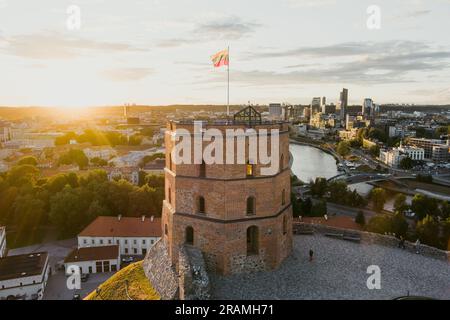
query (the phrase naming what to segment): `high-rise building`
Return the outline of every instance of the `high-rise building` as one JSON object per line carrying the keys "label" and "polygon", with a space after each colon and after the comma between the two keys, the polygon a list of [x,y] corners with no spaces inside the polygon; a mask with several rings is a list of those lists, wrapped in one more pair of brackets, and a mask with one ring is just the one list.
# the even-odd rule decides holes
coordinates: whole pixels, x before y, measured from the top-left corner
{"label": "high-rise building", "polygon": [[[180,248],[185,245],[192,246],[202,251],[208,271],[224,274],[231,274],[252,271],[276,269],[292,250],[292,210],[290,198],[289,139],[288,127],[286,123],[273,122],[265,123],[251,120],[247,123],[239,121],[211,123],[202,127],[207,130],[212,128],[221,132],[224,136],[227,129],[240,129],[245,130],[250,127],[260,133],[262,129],[279,129],[279,152],[280,168],[274,175],[266,176],[261,174],[261,169],[264,165],[256,163],[246,154],[245,164],[204,164],[175,164],[171,157],[171,152],[174,147],[174,143],[171,138],[177,129],[184,129],[183,139],[191,139],[194,146],[194,123],[186,121],[180,122],[174,121],[168,122],[165,140],[166,149],[165,194],[162,217],[163,240],[168,250],[168,254],[174,266],[178,263]],[[223,155],[227,154],[228,145],[223,141]],[[243,136],[247,144],[249,136]],[[208,145],[203,141],[203,149]]]}
{"label": "high-rise building", "polygon": [[280,103],[273,103],[269,104],[269,114],[272,119],[280,119],[282,116],[282,107]]}
{"label": "high-rise building", "polygon": [[374,107],[373,100],[370,98],[366,98],[365,100],[364,98],[362,110],[362,114],[367,117],[373,117],[374,115]]}
{"label": "high-rise building", "polygon": [[340,94],[339,104],[340,110],[340,114],[341,120],[343,120],[345,121],[347,113],[348,99],[348,89],[344,88]]}

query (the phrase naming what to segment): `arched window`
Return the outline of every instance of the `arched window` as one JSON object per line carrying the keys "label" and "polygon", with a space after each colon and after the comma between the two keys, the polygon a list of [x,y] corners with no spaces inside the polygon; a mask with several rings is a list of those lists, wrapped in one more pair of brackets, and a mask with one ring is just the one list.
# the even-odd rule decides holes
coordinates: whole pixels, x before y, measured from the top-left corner
{"label": "arched window", "polygon": [[165,225],[165,229],[164,227],[165,233],[165,235],[168,235],[168,227],[166,223]]}
{"label": "arched window", "polygon": [[258,236],[259,238],[258,231],[258,227],[254,226],[252,226],[247,229],[247,255],[257,255],[259,250],[258,245]]}
{"label": "arched window", "polygon": [[285,205],[286,203],[286,193],[285,189],[282,190],[281,201],[282,205]]}
{"label": "arched window", "polygon": [[287,234],[287,220],[286,216],[283,216],[283,235]]}
{"label": "arched window", "polygon": [[253,177],[254,175],[254,165],[252,164],[248,161],[247,160],[246,169],[246,176],[249,177]]}
{"label": "arched window", "polygon": [[206,212],[205,209],[205,200],[203,196],[199,196],[198,199],[198,213],[204,214]]}
{"label": "arched window", "polygon": [[193,245],[194,243],[194,231],[193,227],[189,226],[187,228],[186,226],[185,243],[188,244]]}
{"label": "arched window", "polygon": [[254,215],[256,214],[255,205],[255,197],[251,196],[247,198],[246,214],[249,215]]}
{"label": "arched window", "polygon": [[171,153],[169,153],[168,159],[169,165],[169,169],[172,170],[172,160]]}
{"label": "arched window", "polygon": [[285,155],[281,154],[280,161],[280,172],[283,171],[284,167],[284,156]]}
{"label": "arched window", "polygon": [[200,165],[199,174],[200,177],[205,177],[206,175],[206,165],[204,159]]}

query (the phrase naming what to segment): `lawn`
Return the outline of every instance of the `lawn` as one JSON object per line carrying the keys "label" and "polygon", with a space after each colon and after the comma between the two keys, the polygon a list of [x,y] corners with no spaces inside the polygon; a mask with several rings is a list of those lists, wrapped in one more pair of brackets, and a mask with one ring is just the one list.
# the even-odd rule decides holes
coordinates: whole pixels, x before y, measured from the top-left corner
{"label": "lawn", "polygon": [[[119,271],[106,281],[99,286],[100,292],[98,293],[95,291],[91,292],[84,300],[131,300],[155,300],[159,300],[160,296],[152,286],[144,273],[143,266],[142,267],[143,262],[142,261],[131,264]],[[126,290],[126,282],[128,279],[128,296]]]}

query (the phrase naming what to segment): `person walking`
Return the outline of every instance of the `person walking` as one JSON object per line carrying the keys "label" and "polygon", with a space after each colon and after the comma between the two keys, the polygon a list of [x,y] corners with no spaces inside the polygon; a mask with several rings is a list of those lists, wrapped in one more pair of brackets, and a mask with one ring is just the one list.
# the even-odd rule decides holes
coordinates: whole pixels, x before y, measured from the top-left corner
{"label": "person walking", "polygon": [[419,254],[419,249],[420,241],[418,238],[417,241],[415,243],[415,250],[416,254]]}
{"label": "person walking", "polygon": [[314,253],[312,249],[310,249],[309,252],[309,261],[312,262],[313,261],[313,257]]}

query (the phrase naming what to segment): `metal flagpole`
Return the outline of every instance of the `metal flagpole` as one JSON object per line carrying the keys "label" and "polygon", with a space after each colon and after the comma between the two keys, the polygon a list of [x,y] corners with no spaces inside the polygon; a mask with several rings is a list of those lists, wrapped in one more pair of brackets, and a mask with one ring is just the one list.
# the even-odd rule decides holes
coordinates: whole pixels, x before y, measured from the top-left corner
{"label": "metal flagpole", "polygon": [[228,76],[227,85],[227,117],[231,116],[230,115],[229,104],[229,73],[230,58],[230,54],[229,45],[228,47],[228,56],[227,73],[227,78]]}

